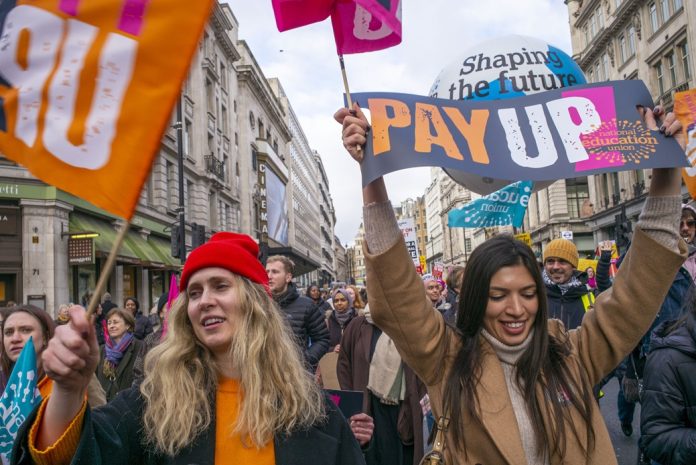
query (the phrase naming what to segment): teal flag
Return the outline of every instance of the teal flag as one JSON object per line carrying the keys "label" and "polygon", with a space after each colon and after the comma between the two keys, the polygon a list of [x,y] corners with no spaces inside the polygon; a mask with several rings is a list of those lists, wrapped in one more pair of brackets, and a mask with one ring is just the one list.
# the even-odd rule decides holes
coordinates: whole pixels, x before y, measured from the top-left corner
{"label": "teal flag", "polygon": [[490,227],[510,225],[521,228],[533,186],[532,181],[518,181],[488,195],[475,200],[458,209],[450,211],[448,215],[448,227],[454,227],[473,228]]}
{"label": "teal flag", "polygon": [[35,350],[32,338],[28,339],[13,369],[6,386],[5,390],[0,399],[0,416],[2,420],[0,427],[0,456],[3,465],[9,464],[14,441],[19,429],[36,405],[40,404],[41,396],[37,388],[37,363]]}

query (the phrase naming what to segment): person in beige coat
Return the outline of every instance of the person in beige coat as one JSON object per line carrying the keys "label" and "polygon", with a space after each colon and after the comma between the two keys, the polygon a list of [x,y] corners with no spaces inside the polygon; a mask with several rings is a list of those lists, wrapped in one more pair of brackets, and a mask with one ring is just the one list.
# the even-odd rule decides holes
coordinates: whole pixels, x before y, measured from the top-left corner
{"label": "person in beige coat", "polygon": [[[547,320],[546,290],[533,254],[527,246],[509,236],[497,236],[477,248],[470,257],[462,285],[456,327],[448,326],[441,314],[432,308],[406,249],[381,177],[363,188],[365,239],[364,252],[373,322],[393,339],[403,359],[426,384],[435,418],[449,418],[444,444],[445,464],[617,464],[616,457],[599,409],[591,389],[629,353],[650,325],[687,251],[677,232],[680,209],[680,175],[678,169],[654,169],[648,197],[634,234],[633,244],[611,289],[597,297],[594,309],[587,312],[579,328],[568,331],[559,320]],[[334,117],[343,125],[343,145],[359,163],[364,152],[355,148],[365,143],[368,122],[356,104],[352,110],[340,109]],[[648,128],[678,135],[680,126],[672,114],[638,108]]]}

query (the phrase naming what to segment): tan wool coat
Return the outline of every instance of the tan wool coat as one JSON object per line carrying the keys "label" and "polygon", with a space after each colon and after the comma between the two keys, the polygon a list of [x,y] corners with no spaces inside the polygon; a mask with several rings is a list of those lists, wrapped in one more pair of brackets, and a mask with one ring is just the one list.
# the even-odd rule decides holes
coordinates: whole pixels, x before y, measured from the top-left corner
{"label": "tan wool coat", "polygon": [[[685,247],[681,242],[682,255],[667,249],[638,229],[631,248],[624,260],[612,288],[598,296],[594,309],[587,312],[581,326],[568,332],[558,320],[549,320],[548,329],[553,336],[568,341],[571,349],[567,362],[578,380],[582,369],[585,373],[591,388],[620,363],[649,328],[686,254]],[[455,357],[461,346],[459,337],[427,300],[421,281],[414,268],[403,241],[399,241],[383,254],[375,255],[365,250],[368,290],[373,321],[393,339],[403,359],[427,386],[434,415],[438,417],[442,412],[444,387]],[[446,464],[519,465],[527,464],[525,454],[501,364],[490,344],[482,336],[480,342],[483,354],[481,379],[477,391],[479,400],[481,423],[473,421],[465,412],[447,412],[451,417],[464,416],[464,431],[468,455],[466,461],[463,452],[454,453],[451,435],[445,437]],[[593,402],[592,425],[595,435],[595,445],[586,461],[582,446],[585,441],[585,426],[577,410],[570,413],[581,436],[579,442],[567,427],[567,443],[565,456],[554,455],[550,457],[550,464],[617,464],[615,453],[598,406]],[[541,412],[547,426],[551,423],[546,410]],[[545,394],[538,387],[537,394],[542,399]],[[550,450],[548,437],[544,444]]]}

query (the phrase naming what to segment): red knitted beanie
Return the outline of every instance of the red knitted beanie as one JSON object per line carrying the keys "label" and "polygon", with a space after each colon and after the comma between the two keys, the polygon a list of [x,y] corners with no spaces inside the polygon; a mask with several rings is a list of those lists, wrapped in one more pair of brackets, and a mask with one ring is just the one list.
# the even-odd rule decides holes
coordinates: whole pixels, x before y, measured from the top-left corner
{"label": "red knitted beanie", "polygon": [[253,282],[263,285],[268,291],[268,277],[265,269],[258,259],[259,248],[255,241],[248,235],[226,232],[215,233],[206,243],[191,251],[185,263],[180,282],[180,288],[186,290],[189,278],[198,270],[211,267],[220,267],[247,278]]}

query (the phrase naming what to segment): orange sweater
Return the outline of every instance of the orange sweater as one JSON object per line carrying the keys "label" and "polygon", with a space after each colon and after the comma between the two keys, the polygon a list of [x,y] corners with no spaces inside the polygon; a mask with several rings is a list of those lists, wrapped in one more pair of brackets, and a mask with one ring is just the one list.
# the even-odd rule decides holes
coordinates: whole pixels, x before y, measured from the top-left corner
{"label": "orange sweater", "polygon": [[[216,424],[215,465],[275,465],[274,445],[272,441],[259,450],[254,447],[245,447],[239,434],[232,434],[232,429],[236,423],[240,402],[242,398],[238,380],[222,378],[219,383],[217,391],[216,410]],[[34,463],[38,465],[68,465],[77,449],[86,407],[86,401],[80,411],[57,442],[45,450],[39,451],[36,447],[36,439],[39,426],[42,420],[46,404],[44,399],[35,422],[30,430],[29,437],[30,452]]]}

